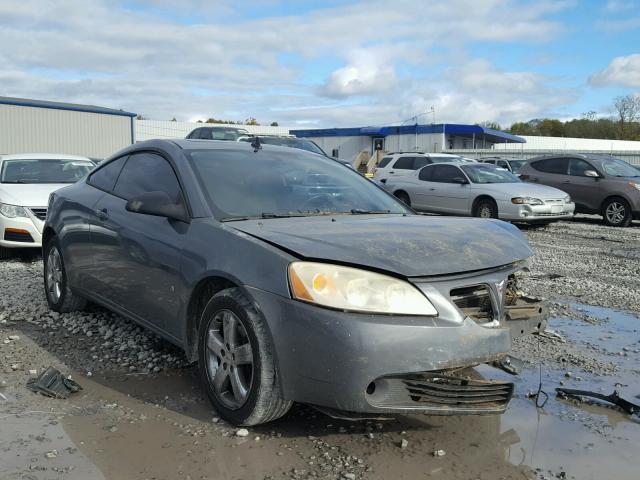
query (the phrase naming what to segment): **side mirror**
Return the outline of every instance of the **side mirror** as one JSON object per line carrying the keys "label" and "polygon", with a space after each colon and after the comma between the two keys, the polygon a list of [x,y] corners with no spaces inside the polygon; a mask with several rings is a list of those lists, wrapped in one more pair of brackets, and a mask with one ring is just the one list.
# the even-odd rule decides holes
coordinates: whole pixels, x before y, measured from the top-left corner
{"label": "side mirror", "polygon": [[173,202],[169,195],[161,191],[145,192],[129,200],[126,205],[125,210],[136,213],[158,216],[176,220],[189,224],[190,220],[185,206],[183,202],[177,203]]}
{"label": "side mirror", "polygon": [[464,185],[468,184],[468,182],[465,178],[461,177],[456,177],[452,179],[452,182],[455,183],[462,185]]}
{"label": "side mirror", "polygon": [[588,170],[584,171],[584,173],[585,176],[594,178],[598,178],[601,176],[594,170]]}

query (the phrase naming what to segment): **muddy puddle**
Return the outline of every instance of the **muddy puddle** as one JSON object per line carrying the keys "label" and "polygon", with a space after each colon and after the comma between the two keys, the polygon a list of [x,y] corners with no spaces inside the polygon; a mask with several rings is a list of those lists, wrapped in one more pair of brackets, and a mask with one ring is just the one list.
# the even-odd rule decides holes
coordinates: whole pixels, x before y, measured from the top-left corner
{"label": "muddy puddle", "polygon": [[[542,388],[550,395],[545,407],[539,410],[527,394],[538,389],[539,369],[531,364],[517,378],[485,366],[478,368],[486,377],[510,379],[516,383],[516,394],[504,416],[453,417],[403,416],[392,420],[353,423],[331,419],[309,407],[297,406],[282,420],[252,429],[247,437],[236,437],[236,429],[218,420],[201,391],[193,368],[154,375],[95,374],[91,377],[75,376],[85,389],[66,401],[45,399],[18,388],[5,390],[12,403],[0,406],[0,479],[82,479],[257,479],[297,478],[416,479],[423,478],[464,479],[527,478],[637,479],[640,426],[627,415],[603,406],[556,398],[554,387],[561,386],[611,393],[617,383],[621,396],[640,404],[640,342],[640,320],[632,315],[580,305],[571,305],[575,311],[585,311],[598,320],[591,323],[569,318],[551,319],[550,326],[572,344],[588,352],[599,361],[616,365],[612,374],[601,375],[577,368],[569,369],[543,365]],[[433,454],[442,449],[444,456]]]}

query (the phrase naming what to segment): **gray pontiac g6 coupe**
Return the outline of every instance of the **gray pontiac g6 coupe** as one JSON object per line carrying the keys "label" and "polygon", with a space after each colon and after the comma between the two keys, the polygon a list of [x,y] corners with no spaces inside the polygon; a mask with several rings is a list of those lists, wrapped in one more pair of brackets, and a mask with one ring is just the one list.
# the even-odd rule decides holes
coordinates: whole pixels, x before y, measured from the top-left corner
{"label": "gray pontiac g6 coupe", "polygon": [[253,425],[281,418],[295,401],[311,404],[330,414],[354,415],[406,413],[475,414],[503,412],[513,392],[513,383],[478,379],[471,367],[505,358],[513,337],[544,328],[546,309],[538,302],[517,292],[516,275],[533,253],[518,229],[503,221],[420,216],[353,170],[330,159],[300,150],[262,144],[195,140],[153,140],[126,148],[101,164],[84,179],[51,194],[43,236],[45,291],[50,308],[60,313],[80,309],[90,300],[150,329],[185,350],[188,360],[197,361],[203,386],[221,417],[237,425]]}

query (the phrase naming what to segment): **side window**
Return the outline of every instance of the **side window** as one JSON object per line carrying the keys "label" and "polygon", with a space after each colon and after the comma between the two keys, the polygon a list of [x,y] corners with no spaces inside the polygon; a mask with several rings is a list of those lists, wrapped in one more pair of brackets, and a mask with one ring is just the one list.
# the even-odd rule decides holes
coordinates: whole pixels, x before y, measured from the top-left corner
{"label": "side window", "polygon": [[434,165],[433,170],[431,181],[435,182],[446,183],[457,183],[455,179],[465,178],[463,174],[459,168],[454,166],[448,165]]}
{"label": "side window", "polygon": [[490,159],[488,160],[482,160],[483,163],[494,164],[494,165],[496,164],[496,160]]}
{"label": "side window", "polygon": [[507,162],[502,160],[497,162],[497,166],[509,170],[509,166]]}
{"label": "side window", "polygon": [[414,161],[413,168],[415,170],[419,169],[427,165],[432,163],[432,162],[429,158],[425,157],[414,157]]}
{"label": "side window", "polygon": [[569,162],[567,158],[549,158],[547,159],[540,160],[531,163],[532,167],[540,172],[556,174],[560,174],[567,175],[568,165]]}
{"label": "side window", "polygon": [[419,180],[426,181],[431,181],[432,173],[435,167],[425,167],[420,170],[418,176]]}
{"label": "side window", "polygon": [[597,170],[587,162],[581,159],[575,158],[571,158],[569,161],[569,175],[576,176],[586,176],[584,172],[588,170]]}
{"label": "side window", "polygon": [[393,166],[394,169],[398,169],[411,170],[413,169],[413,165],[414,157],[400,157],[395,163]]}
{"label": "side window", "polygon": [[202,139],[206,139],[208,140],[212,139],[212,133],[211,129],[206,128],[202,128],[200,132],[200,134],[198,138]]}
{"label": "side window", "polygon": [[197,139],[199,135],[199,133],[201,129],[198,128],[189,133],[190,134],[186,137],[189,139]]}
{"label": "side window", "polygon": [[112,191],[118,178],[127,157],[127,155],[110,162],[92,173],[88,179],[88,183],[93,186],[102,190],[110,192]]}
{"label": "side window", "polygon": [[130,156],[125,165],[114,189],[115,194],[128,200],[143,193],[155,191],[161,191],[167,193],[172,200],[177,203],[182,202],[181,190],[175,174],[170,164],[162,157],[156,154],[148,153],[138,153]]}
{"label": "side window", "polygon": [[390,157],[388,156],[382,158],[378,165],[378,168],[383,168],[387,166],[392,159],[394,157]]}

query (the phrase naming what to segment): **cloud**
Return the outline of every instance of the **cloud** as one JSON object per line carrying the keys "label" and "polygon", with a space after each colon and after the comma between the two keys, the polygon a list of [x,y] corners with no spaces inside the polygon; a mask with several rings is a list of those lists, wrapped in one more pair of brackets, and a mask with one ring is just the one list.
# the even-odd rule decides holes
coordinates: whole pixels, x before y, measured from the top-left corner
{"label": "cloud", "polygon": [[598,72],[591,76],[590,83],[595,86],[617,85],[632,88],[640,88],[640,54],[634,54],[627,56],[615,57],[605,69]]}
{"label": "cloud", "polygon": [[612,13],[617,13],[632,10],[636,8],[636,2],[632,1],[608,0],[605,7],[605,11]]}
{"label": "cloud", "polygon": [[[263,122],[277,120],[282,124],[338,125],[385,122],[412,115],[417,101],[407,93],[414,92],[427,103],[464,98],[465,89],[478,93],[480,78],[439,78],[444,67],[463,68],[468,62],[464,45],[486,42],[506,44],[548,42],[562,33],[563,25],[548,16],[572,6],[572,2],[499,0],[433,2],[427,10],[422,0],[328,2],[323,8],[300,2],[284,3],[277,0],[251,0],[247,3],[222,0],[204,5],[193,0],[178,3],[167,0],[134,0],[125,7],[108,0],[82,1],[3,0],[0,5],[3,26],[0,30],[0,81],[4,95],[98,104],[129,110],[160,119],[175,117],[182,119],[211,116],[240,119],[254,116]],[[533,87],[543,85],[546,79],[528,75],[509,77],[507,72],[495,73],[493,79],[484,79],[486,85],[507,79],[515,97],[529,80]],[[483,102],[475,104],[480,111],[496,108],[507,115],[507,109],[485,95]],[[464,107],[456,119],[465,122],[469,107],[459,100]],[[492,75],[490,66],[483,74]]]}

